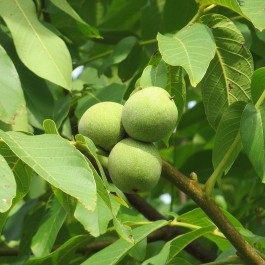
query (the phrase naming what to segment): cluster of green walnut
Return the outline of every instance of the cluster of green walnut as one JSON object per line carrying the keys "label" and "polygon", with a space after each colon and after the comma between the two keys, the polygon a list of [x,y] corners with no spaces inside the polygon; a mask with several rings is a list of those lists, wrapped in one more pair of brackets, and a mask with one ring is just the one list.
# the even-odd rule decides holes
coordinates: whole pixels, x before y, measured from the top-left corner
{"label": "cluster of green walnut", "polygon": [[86,111],[81,118],[78,125],[79,133],[90,138],[97,146],[107,151],[110,151],[108,163],[110,178],[117,187],[124,192],[129,193],[133,193],[149,191],[156,185],[161,175],[162,161],[159,152],[153,143],[162,139],[173,130],[176,125],[178,114],[177,108],[172,98],[166,90],[158,87],[149,87],[140,90],[135,93],[128,99],[124,105],[112,102],[103,102],[95,104]]}

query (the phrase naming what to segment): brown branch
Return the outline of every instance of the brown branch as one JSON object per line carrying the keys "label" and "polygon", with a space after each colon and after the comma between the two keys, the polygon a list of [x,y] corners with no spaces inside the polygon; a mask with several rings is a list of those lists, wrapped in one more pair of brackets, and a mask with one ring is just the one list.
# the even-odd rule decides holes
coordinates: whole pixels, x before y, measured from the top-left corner
{"label": "brown branch", "polygon": [[[152,221],[161,220],[166,219],[166,218],[142,198],[140,196],[133,194],[125,194],[128,200],[131,204],[133,206],[149,220]],[[216,259],[216,256],[199,244],[195,242],[194,242],[190,244],[184,249],[190,254],[199,260],[203,262],[208,262],[212,261]],[[179,235],[183,234],[183,232],[179,230],[175,227],[170,227],[169,226],[159,229],[162,231],[164,235],[161,235],[161,239],[168,241]]]}
{"label": "brown branch", "polygon": [[208,216],[226,237],[231,243],[236,248],[238,256],[249,265],[265,265],[265,261],[256,251],[240,234],[236,229],[226,217],[213,200],[209,197],[204,192],[197,181],[188,178],[178,171],[168,163],[165,161],[163,161],[163,175],[166,179],[172,183],[179,189],[188,195]]}

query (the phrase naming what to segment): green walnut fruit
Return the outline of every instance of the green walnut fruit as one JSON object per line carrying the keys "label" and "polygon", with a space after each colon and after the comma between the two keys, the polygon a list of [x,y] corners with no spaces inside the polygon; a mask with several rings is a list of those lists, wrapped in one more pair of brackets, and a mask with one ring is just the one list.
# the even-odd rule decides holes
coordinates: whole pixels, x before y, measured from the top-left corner
{"label": "green walnut fruit", "polygon": [[135,140],[131,138],[126,138],[116,144],[110,153],[109,157],[108,166],[110,177],[114,184],[121,190],[126,193],[135,193],[139,192],[150,191],[157,183],[160,177],[161,173],[161,158],[159,153],[156,147],[151,143],[146,143]]}
{"label": "green walnut fruit", "polygon": [[115,144],[125,137],[125,131],[122,125],[121,120],[123,105],[117,103],[111,102],[102,102],[94,105],[87,110],[83,115],[80,120],[78,125],[78,129],[79,133],[89,138],[98,146],[108,151],[112,149]]}
{"label": "green walnut fruit", "polygon": [[122,116],[122,122],[125,129],[129,136],[135,139],[146,142],[154,142],[160,140],[173,130],[176,125],[178,117],[178,111],[176,106],[172,98],[167,91],[161,88],[157,87],[148,87],[137,92],[130,97],[125,104],[123,109]]}

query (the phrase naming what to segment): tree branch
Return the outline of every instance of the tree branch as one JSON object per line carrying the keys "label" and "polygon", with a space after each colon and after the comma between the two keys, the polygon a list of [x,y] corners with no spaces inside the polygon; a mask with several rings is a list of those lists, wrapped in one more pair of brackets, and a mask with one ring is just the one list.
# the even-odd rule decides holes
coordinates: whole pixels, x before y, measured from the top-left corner
{"label": "tree branch", "polygon": [[249,265],[265,265],[265,261],[256,251],[240,234],[236,229],[226,217],[213,200],[209,197],[206,194],[202,189],[199,184],[196,180],[190,179],[185,176],[179,172],[167,162],[163,160],[163,171],[162,173],[165,178],[173,184],[179,189],[187,194],[208,216],[226,237],[233,245],[236,248],[238,256]]}
{"label": "tree branch", "polygon": [[[140,196],[133,194],[125,194],[128,200],[131,204],[133,206],[149,220],[152,221],[161,220],[166,219],[166,218],[142,198]],[[190,254],[199,260],[203,262],[208,262],[212,261],[216,259],[215,255],[210,252],[199,244],[194,242],[190,244],[184,249]],[[167,226],[159,229],[163,231],[163,237],[160,238],[164,240],[168,241],[179,235],[183,234],[183,232],[179,230],[175,227],[171,227]]]}

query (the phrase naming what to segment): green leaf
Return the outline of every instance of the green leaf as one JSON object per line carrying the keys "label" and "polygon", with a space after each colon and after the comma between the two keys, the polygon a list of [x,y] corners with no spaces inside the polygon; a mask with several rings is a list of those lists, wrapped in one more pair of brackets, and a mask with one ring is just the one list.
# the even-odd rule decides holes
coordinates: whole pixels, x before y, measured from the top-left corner
{"label": "green leaf", "polygon": [[145,259],[147,247],[147,238],[144,239],[136,244],[129,252],[129,255],[135,259],[136,260],[140,262],[141,262]]}
{"label": "green leaf", "polygon": [[177,221],[184,222],[202,227],[206,227],[211,226],[209,225],[215,226],[206,214],[199,208],[196,208],[192,210],[177,217]]}
{"label": "green leaf", "polygon": [[265,184],[265,104],[264,104],[256,108],[253,104],[249,103],[245,108],[243,112],[241,121],[240,130],[241,139],[242,139],[243,148],[251,162],[258,175],[262,180]]}
{"label": "green leaf", "polygon": [[21,113],[25,107],[25,101],[19,77],[15,67],[13,63],[1,45],[0,46],[0,70],[1,74],[0,79],[0,91],[1,95],[0,100],[0,120],[11,125],[15,123],[14,121],[17,115]]}
{"label": "green leaf", "polygon": [[[184,222],[204,227],[212,225],[216,227],[215,225],[203,211],[201,208],[196,208],[192,210],[177,217],[177,221]],[[241,223],[227,211],[223,209],[221,209],[226,216],[233,225],[237,228],[241,228],[243,227]]]}
{"label": "green leaf", "polygon": [[[48,87],[46,80],[42,79],[37,76],[27,68],[25,66],[18,57],[14,44],[12,39],[5,34],[0,31],[0,41],[3,46],[12,60],[15,66],[21,81],[21,84],[23,88],[24,94],[26,101],[24,116],[28,117],[30,123],[35,127],[42,129],[43,120],[49,118],[53,119],[53,113],[55,101],[51,92]],[[21,130],[26,131],[29,129],[17,128],[14,126],[13,130]],[[27,118],[25,124],[28,126]]]}
{"label": "green leaf", "polygon": [[142,71],[142,67],[141,62],[142,64],[142,58],[144,50],[144,47],[139,45],[139,43],[136,43],[126,58],[122,62],[118,64],[118,74],[122,82],[126,82],[127,81],[136,75],[137,73]]}
{"label": "green leaf", "polygon": [[[201,6],[205,6],[214,4],[217,5],[223,6],[228,8],[242,15],[242,13],[239,6],[239,1],[235,0],[196,0],[200,5]],[[245,0],[244,1],[245,3]]]}
{"label": "green leaf", "polygon": [[53,111],[53,120],[56,122],[57,128],[60,128],[63,122],[67,117],[69,113],[71,104],[71,97],[69,94],[63,97],[60,97],[59,99],[55,101],[55,103]]}
{"label": "green leaf", "polygon": [[167,66],[167,82],[166,89],[169,93],[173,99],[177,107],[178,111],[178,119],[177,124],[180,121],[184,108],[186,104],[186,84],[184,78],[184,71],[182,67],[176,67],[168,65]]}
{"label": "green leaf", "polygon": [[0,14],[6,23],[12,34],[17,52],[23,63],[32,71],[39,76],[65,88],[71,90],[72,85],[71,76],[72,68],[70,55],[64,42],[52,32],[45,27],[38,21],[35,9],[34,3],[29,0],[18,1],[12,0],[2,0],[0,3]]}
{"label": "green leaf", "polygon": [[88,209],[93,210],[96,205],[96,187],[92,172],[82,154],[78,151],[66,140],[57,135],[50,134],[34,136],[27,135],[17,132],[4,133],[0,130],[0,135],[5,142],[14,153],[24,162],[43,178],[51,184],[68,194],[74,197],[84,205]]}
{"label": "green leaf", "polygon": [[241,149],[241,143],[239,135],[241,115],[247,103],[240,101],[234,103],[228,107],[224,113],[220,122],[217,128],[213,150],[213,159],[212,157],[214,168],[216,168],[221,162],[223,165],[223,169],[226,170],[230,168],[234,162],[238,155]]}
{"label": "green leaf", "polygon": [[172,36],[165,36],[158,33],[157,37],[159,49],[163,59],[165,62],[172,66],[182,66],[187,72],[189,76],[192,86],[196,86],[201,80],[205,74],[208,67],[215,54],[215,44],[214,39],[211,32],[207,26],[200,24],[196,23],[192,25],[184,28],[177,33]]}
{"label": "green leaf", "polygon": [[176,237],[172,240],[166,243],[160,252],[155,256],[147,260],[142,264],[145,265],[150,265],[148,264],[157,265],[162,265],[169,264],[178,253],[185,248],[185,247],[196,239],[206,234],[207,234],[213,230],[213,226],[211,225],[212,226],[200,228],[195,230]]}
{"label": "green leaf", "polygon": [[[100,265],[107,265],[105,264],[112,265],[116,264],[133,248],[134,244],[129,242],[124,239],[121,238],[112,244],[100,251],[99,251],[95,254],[82,263],[81,265],[93,265],[91,264]],[[168,221],[162,220],[154,222],[153,222],[149,224],[138,227],[134,229],[133,230],[133,237],[135,241],[135,244],[139,242],[149,235],[149,234],[158,229],[166,225]]]}
{"label": "green leaf", "polygon": [[16,183],[16,195],[14,199],[13,198],[12,206],[9,210],[3,213],[0,213],[0,235],[7,218],[10,211],[24,196],[28,193],[31,181],[32,174],[32,170],[16,156],[15,155],[5,143],[1,142],[0,143],[0,153],[5,159],[8,162],[9,166],[12,170],[15,177]]}
{"label": "green leaf", "polygon": [[260,105],[265,99],[265,67],[264,67],[256,70],[253,74],[251,81],[251,91],[253,103],[256,104]]}
{"label": "green leaf", "polygon": [[261,31],[265,29],[265,25],[264,12],[265,4],[263,0],[244,0],[240,6],[241,9],[244,14],[253,24],[253,25]]}
{"label": "green leaf", "polygon": [[57,129],[56,125],[54,121],[50,119],[46,119],[45,121],[44,119],[43,126],[44,130],[46,134],[54,134],[59,135],[59,133]]}
{"label": "green leaf", "polygon": [[55,197],[52,201],[50,207],[45,214],[42,219],[37,232],[32,238],[31,249],[33,253],[36,257],[44,256],[49,254],[53,246],[56,239],[57,235],[63,224],[67,215],[66,212],[59,202]]}
{"label": "green leaf", "polygon": [[193,265],[189,262],[191,261],[185,260],[182,258],[176,257],[172,259],[172,261],[167,265],[174,265],[178,264],[185,265]]}
{"label": "green leaf", "polygon": [[137,39],[133,36],[128,36],[130,37],[127,37],[118,42],[112,54],[108,57],[104,61],[101,67],[99,72],[102,73],[106,70],[111,66],[119,63],[125,60],[130,53],[136,43]]}
{"label": "green leaf", "polygon": [[[19,231],[17,231],[20,242],[19,252],[21,256],[25,256],[23,255],[29,256],[32,252],[30,246],[31,248],[31,242],[34,235],[37,231],[39,227],[43,214],[45,210],[45,204],[38,204],[36,200],[28,200],[23,206],[27,205],[26,209],[24,209],[24,214],[23,212],[18,215],[15,214],[15,217],[13,221],[12,226],[8,229],[12,230],[16,230],[18,226]],[[21,219],[21,224],[17,221]],[[14,217],[13,215],[12,218]]]}
{"label": "green leaf", "polygon": [[53,186],[52,187],[53,192],[57,199],[60,203],[64,209],[67,213],[69,217],[73,217],[74,216],[74,212],[76,208],[77,202],[77,200],[73,197],[63,192],[59,189],[58,189]]}
{"label": "green leaf", "polygon": [[101,38],[97,29],[86,23],[77,13],[70,5],[66,0],[51,0],[52,3],[60,9],[66,13],[78,22],[80,23],[80,28],[81,32],[84,32],[86,37],[90,37],[90,38],[94,37],[97,38]]}
{"label": "green leaf", "polygon": [[109,221],[112,219],[112,213],[110,209],[99,195],[97,197],[97,203],[96,207],[93,211],[89,211],[80,203],[78,203],[76,209],[74,213],[74,216],[84,227],[92,236],[97,237],[100,235],[105,233],[107,229]]}
{"label": "green leaf", "polygon": [[157,64],[159,65],[150,65],[146,66],[144,70],[140,79],[140,87],[144,88],[152,86],[156,86],[158,87],[165,88],[167,83],[167,67],[164,61],[162,60]]}
{"label": "green leaf", "polygon": [[[231,243],[220,233],[218,229],[205,213],[200,208],[196,208],[192,210],[177,217],[177,221],[180,221],[181,223],[185,223],[197,226],[200,228],[206,227],[213,226],[213,230],[211,231],[216,231],[213,233],[205,235],[206,238],[212,241],[223,251],[231,247]],[[224,213],[227,217],[236,227],[239,227],[236,219],[230,216],[232,215],[227,215],[227,211],[224,211]]]}
{"label": "green leaf", "polygon": [[16,194],[16,184],[15,179],[13,173],[8,164],[2,155],[0,153],[0,180],[1,178],[0,187],[0,213],[6,212],[11,206],[12,205],[12,201],[14,198]]}
{"label": "green leaf", "polygon": [[161,25],[161,22],[162,18],[160,9],[161,9],[160,5],[161,5],[158,1],[154,0],[151,0],[141,8],[141,14],[140,23],[141,23],[140,27],[141,35],[140,35],[142,40],[150,40],[155,38],[157,33],[158,32]]}
{"label": "green leaf", "polygon": [[80,134],[77,134],[75,137],[78,147],[88,152],[95,160],[104,183],[105,188],[108,187],[108,181],[103,168],[99,160],[97,152],[97,149],[95,145],[91,139],[87,137]]}
{"label": "green leaf", "polygon": [[221,118],[226,108],[234,102],[239,101],[250,101],[251,97],[250,86],[250,81],[253,71],[253,60],[250,52],[244,45],[244,39],[241,33],[229,19],[221,15],[211,14],[201,17],[202,21],[208,25],[212,30],[217,46],[216,55],[209,67],[201,83],[201,87],[204,105],[207,118],[212,127],[216,129]]}
{"label": "green leaf", "polygon": [[50,254],[44,257],[36,258],[31,259],[26,262],[25,265],[42,265],[61,264],[68,264],[69,262],[73,257],[77,256],[76,251],[79,248],[87,246],[87,244],[91,242],[92,238],[86,235],[79,235],[71,238],[62,245],[57,249]]}
{"label": "green leaf", "polygon": [[[103,12],[101,22],[99,26],[99,29],[104,29],[104,30],[108,29],[113,30],[114,28],[117,32],[118,29],[124,29],[122,30],[130,29],[134,26],[136,21],[138,21],[140,13],[142,7],[146,5],[146,2],[141,0],[128,1],[126,0],[116,0],[109,3],[109,7],[107,8],[107,12]],[[112,35],[116,35],[114,34],[112,33]]]}

